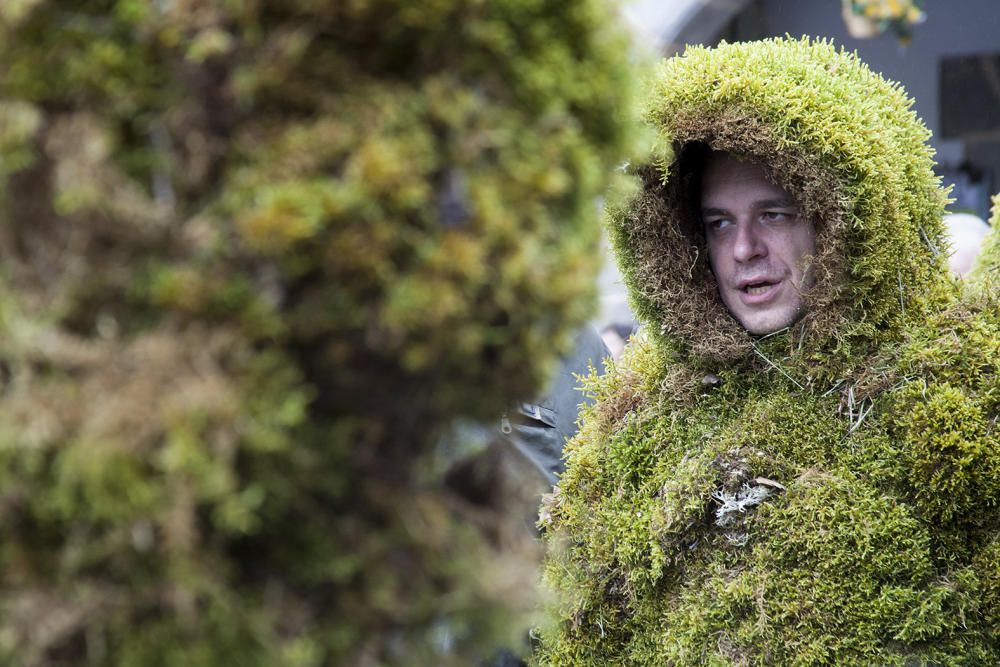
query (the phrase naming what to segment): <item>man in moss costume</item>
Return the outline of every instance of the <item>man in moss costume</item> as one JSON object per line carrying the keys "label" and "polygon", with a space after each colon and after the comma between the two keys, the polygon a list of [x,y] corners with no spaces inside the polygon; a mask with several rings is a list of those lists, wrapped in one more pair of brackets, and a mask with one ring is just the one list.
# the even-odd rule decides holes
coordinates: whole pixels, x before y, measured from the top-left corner
{"label": "man in moss costume", "polygon": [[[568,449],[567,471],[542,513],[549,532],[548,580],[559,593],[554,624],[542,630],[541,665],[832,664],[996,664],[1000,659],[1000,424],[1000,299],[988,279],[963,288],[947,274],[942,221],[946,196],[933,172],[927,133],[902,90],[869,71],[855,56],[804,38],[691,49],[662,65],[645,117],[657,129],[663,149],[637,171],[639,188],[610,211],[610,227],[633,304],[648,333],[607,376],[592,382],[598,401]],[[726,299],[727,286],[705,239],[722,227],[701,172],[722,160],[708,151],[738,156],[794,201],[793,214],[814,233],[787,266],[801,301],[783,321],[756,326]]]}

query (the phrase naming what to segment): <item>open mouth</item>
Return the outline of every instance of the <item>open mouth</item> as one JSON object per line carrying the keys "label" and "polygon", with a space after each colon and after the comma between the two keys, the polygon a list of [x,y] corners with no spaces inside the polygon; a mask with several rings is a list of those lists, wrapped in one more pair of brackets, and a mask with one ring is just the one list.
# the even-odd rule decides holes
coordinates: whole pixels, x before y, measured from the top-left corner
{"label": "open mouth", "polygon": [[777,283],[766,281],[761,281],[748,284],[741,289],[749,295],[758,295],[766,293],[766,292]]}

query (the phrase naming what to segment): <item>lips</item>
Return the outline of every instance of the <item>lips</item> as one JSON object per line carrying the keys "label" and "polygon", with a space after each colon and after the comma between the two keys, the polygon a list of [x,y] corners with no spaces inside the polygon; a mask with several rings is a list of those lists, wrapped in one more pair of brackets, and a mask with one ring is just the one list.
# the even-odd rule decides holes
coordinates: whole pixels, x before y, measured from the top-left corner
{"label": "lips", "polygon": [[740,300],[746,305],[758,305],[767,303],[776,297],[780,289],[782,283],[782,279],[759,278],[741,281],[737,284]]}

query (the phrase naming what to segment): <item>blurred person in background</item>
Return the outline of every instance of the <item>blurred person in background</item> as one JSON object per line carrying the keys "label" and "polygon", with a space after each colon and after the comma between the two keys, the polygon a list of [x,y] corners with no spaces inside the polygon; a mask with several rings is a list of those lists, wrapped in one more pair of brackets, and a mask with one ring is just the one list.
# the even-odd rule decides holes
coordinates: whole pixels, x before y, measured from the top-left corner
{"label": "blurred person in background", "polygon": [[[513,517],[521,516],[531,531],[535,531],[541,495],[552,490],[564,468],[562,454],[565,443],[577,434],[579,414],[583,407],[593,404],[594,399],[583,392],[583,381],[587,376],[604,374],[609,353],[601,337],[593,327],[588,326],[578,330],[570,353],[561,359],[542,396],[512,406],[502,414],[495,428],[467,424],[466,428],[478,431],[480,440],[487,443],[484,449],[470,454],[457,462],[448,470],[446,478],[448,486],[474,505],[497,508]],[[521,667],[525,664],[519,655],[530,651],[527,633],[521,647],[502,647],[481,663],[479,667]],[[532,554],[525,554],[525,564],[530,566]]]}
{"label": "blurred person in background", "polygon": [[982,247],[983,242],[990,229],[989,225],[976,215],[965,213],[951,213],[946,215],[944,219],[951,248],[948,261],[949,268],[953,274],[959,277],[965,276],[971,269]]}
{"label": "blurred person in background", "polygon": [[617,362],[620,359],[626,345],[637,328],[635,323],[613,322],[602,328],[600,333],[613,361]]}
{"label": "blurred person in background", "polygon": [[592,374],[603,375],[608,351],[596,330],[589,326],[581,329],[576,335],[571,352],[561,359],[542,396],[515,404],[502,413],[495,427],[482,436],[491,443],[483,451],[467,456],[453,465],[448,472],[449,485],[458,490],[470,486],[480,489],[485,487],[473,481],[506,460],[516,469],[515,476],[523,478],[518,485],[523,490],[513,495],[529,497],[530,514],[535,515],[538,496],[556,484],[563,469],[562,451],[565,443],[577,433],[579,411],[594,401],[583,392],[583,378]]}
{"label": "blurred person in background", "polygon": [[545,393],[535,402],[521,403],[501,417],[500,428],[506,442],[527,459],[550,485],[554,485],[564,468],[562,453],[564,444],[578,432],[578,416],[581,408],[594,402],[583,392],[582,379],[592,374],[603,375],[606,369],[605,360],[609,353],[605,343],[593,328],[588,326],[578,332],[572,352],[562,360]]}

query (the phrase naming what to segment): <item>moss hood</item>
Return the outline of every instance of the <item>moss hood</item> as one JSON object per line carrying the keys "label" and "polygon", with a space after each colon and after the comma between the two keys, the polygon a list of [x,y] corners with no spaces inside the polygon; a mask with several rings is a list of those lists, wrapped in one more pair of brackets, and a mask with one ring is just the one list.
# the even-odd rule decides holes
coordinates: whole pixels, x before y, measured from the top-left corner
{"label": "moss hood", "polygon": [[930,133],[910,109],[912,103],[900,87],[871,72],[854,54],[838,50],[826,41],[776,39],[750,43],[723,44],[714,49],[696,48],[662,63],[645,111],[645,120],[655,128],[659,142],[649,163],[636,169],[641,189],[623,204],[610,209],[610,229],[636,314],[682,355],[711,364],[735,361],[753,352],[754,341],[725,308],[716,289],[692,195],[698,147],[734,153],[766,165],[774,181],[790,192],[817,225],[816,284],[806,296],[807,313],[788,333],[787,342],[800,358],[831,363],[834,356],[858,358],[880,342],[898,339],[907,322],[924,316],[939,286],[947,283],[941,220],[947,198],[932,170],[932,150],[926,143]]}

